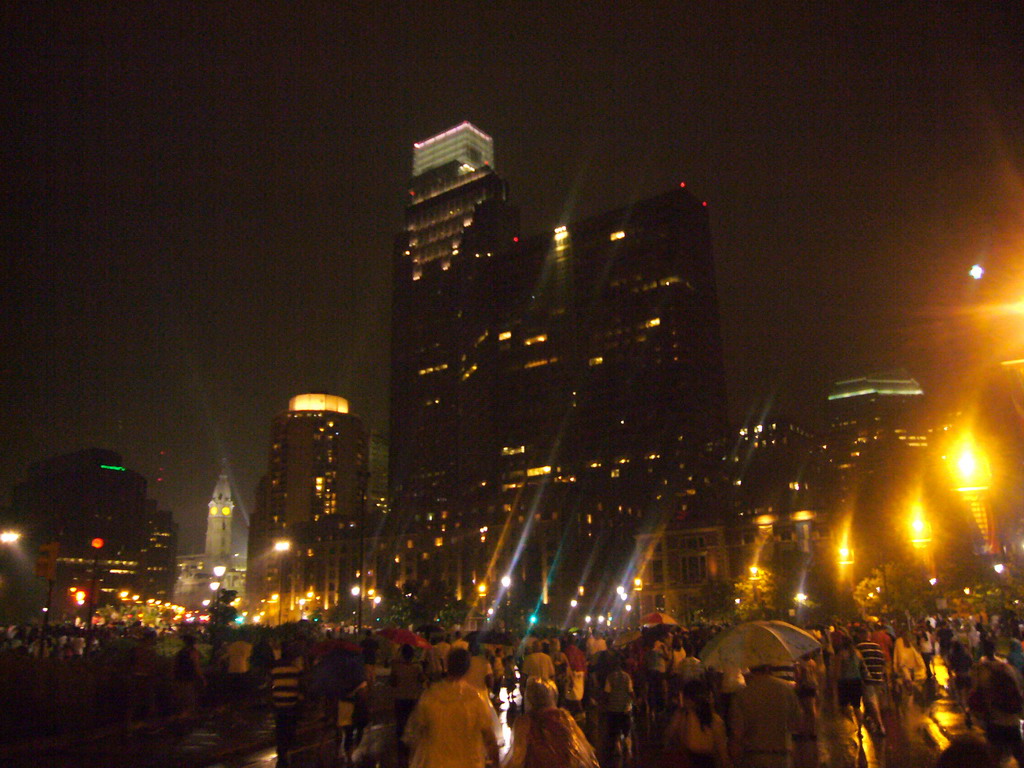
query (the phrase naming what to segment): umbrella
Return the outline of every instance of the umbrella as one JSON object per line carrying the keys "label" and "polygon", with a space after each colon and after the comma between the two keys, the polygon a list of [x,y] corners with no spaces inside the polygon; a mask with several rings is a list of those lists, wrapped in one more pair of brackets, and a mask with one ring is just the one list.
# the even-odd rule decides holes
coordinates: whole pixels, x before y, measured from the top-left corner
{"label": "umbrella", "polygon": [[783,621],[754,621],[737,625],[724,630],[710,640],[699,653],[700,658],[707,666],[722,669],[727,663],[742,668],[753,668],[761,666],[783,667],[790,666],[798,659],[820,650],[820,643],[812,634]]}
{"label": "umbrella", "polygon": [[654,612],[644,617],[642,621],[642,625],[649,626],[667,624],[674,625],[678,625],[678,621],[672,617],[666,614],[658,612]]}
{"label": "umbrella", "polygon": [[398,645],[409,645],[418,648],[424,649],[430,647],[430,643],[422,637],[404,628],[386,628],[378,632],[379,635],[392,642]]}
{"label": "umbrella", "polygon": [[512,645],[512,637],[506,632],[501,632],[497,630],[484,630],[476,636],[479,642],[489,645]]}
{"label": "umbrella", "polygon": [[638,630],[629,630],[631,631],[626,631],[619,634],[614,641],[613,647],[617,648],[626,646],[640,638],[642,633]]}

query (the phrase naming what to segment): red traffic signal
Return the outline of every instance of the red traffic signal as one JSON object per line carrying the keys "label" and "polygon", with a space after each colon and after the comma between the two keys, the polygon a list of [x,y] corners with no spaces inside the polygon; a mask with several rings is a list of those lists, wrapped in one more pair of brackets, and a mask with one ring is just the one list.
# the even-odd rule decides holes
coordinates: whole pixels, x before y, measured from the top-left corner
{"label": "red traffic signal", "polygon": [[91,540],[91,546],[96,549],[100,549],[105,545],[104,539],[98,537]]}

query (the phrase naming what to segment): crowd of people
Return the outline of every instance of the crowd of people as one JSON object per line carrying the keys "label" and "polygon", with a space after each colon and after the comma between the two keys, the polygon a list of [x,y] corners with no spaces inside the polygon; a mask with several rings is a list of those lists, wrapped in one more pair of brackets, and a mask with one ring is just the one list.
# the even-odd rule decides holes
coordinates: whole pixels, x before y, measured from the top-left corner
{"label": "crowd of people", "polygon": [[[415,768],[501,765],[505,768],[580,768],[637,763],[639,732],[648,751],[654,744],[662,765],[691,767],[812,768],[820,765],[820,711],[848,718],[858,740],[868,733],[883,739],[903,703],[936,695],[938,667],[950,696],[984,735],[988,754],[1024,761],[1021,728],[1024,661],[1020,623],[1008,617],[929,618],[913,622],[851,622],[808,628],[818,642],[817,650],[783,667],[724,665],[707,669],[697,654],[721,627],[660,625],[639,631],[514,637],[502,632],[428,632],[403,644],[367,630],[363,635],[323,633],[309,624],[287,634],[207,636],[203,631],[126,627],[90,632],[74,627],[55,627],[47,634],[20,626],[0,630],[0,653],[68,660],[96,655],[118,642],[130,644],[121,658],[129,677],[127,713],[132,728],[161,713],[186,721],[205,707],[264,700],[273,708],[280,767],[299,749],[299,723],[315,721],[318,747],[350,759],[369,749],[364,733],[382,721],[380,701],[391,702],[398,764]],[[155,701],[162,683],[172,692],[170,708]],[[506,745],[498,715],[503,711],[512,736]],[[218,696],[211,703],[210,680],[217,680]]]}

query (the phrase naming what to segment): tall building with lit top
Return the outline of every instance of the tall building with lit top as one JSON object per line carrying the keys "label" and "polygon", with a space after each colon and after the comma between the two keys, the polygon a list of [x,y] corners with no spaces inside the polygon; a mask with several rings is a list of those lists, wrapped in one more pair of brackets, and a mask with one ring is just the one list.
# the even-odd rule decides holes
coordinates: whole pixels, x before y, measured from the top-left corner
{"label": "tall building with lit top", "polygon": [[[247,591],[250,612],[276,622],[279,608],[282,621],[294,620],[317,611],[329,611],[348,597],[351,586],[357,582],[359,537],[362,533],[364,501],[367,490],[368,433],[359,418],[350,413],[347,400],[327,393],[302,394],[291,399],[287,410],[277,415],[272,422],[268,470],[261,482],[249,530]],[[286,543],[287,549],[274,548],[279,542]]]}
{"label": "tall building with lit top", "polygon": [[507,205],[507,185],[495,172],[492,139],[470,123],[465,123],[413,145],[413,176],[409,184],[404,228],[397,238],[394,256],[391,368],[391,419],[389,449],[391,504],[420,519],[440,515],[459,492],[466,449],[460,445],[466,422],[478,419],[463,398],[462,359],[473,340],[467,338],[464,265],[479,252],[494,253],[512,242],[516,221],[515,211]]}
{"label": "tall building with lit top", "polygon": [[[419,167],[395,257],[391,416],[392,531],[401,537],[391,573],[394,582],[409,578],[447,585],[460,597],[493,593],[503,575],[537,589],[540,601],[549,602],[553,591],[576,591],[579,583],[605,582],[624,576],[634,555],[634,534],[692,507],[697,489],[708,481],[707,449],[725,434],[725,388],[707,207],[682,188],[587,219],[568,222],[532,237],[519,237],[516,212],[506,203],[504,183],[458,156],[440,169]],[[435,137],[440,142],[459,134],[458,128]]]}

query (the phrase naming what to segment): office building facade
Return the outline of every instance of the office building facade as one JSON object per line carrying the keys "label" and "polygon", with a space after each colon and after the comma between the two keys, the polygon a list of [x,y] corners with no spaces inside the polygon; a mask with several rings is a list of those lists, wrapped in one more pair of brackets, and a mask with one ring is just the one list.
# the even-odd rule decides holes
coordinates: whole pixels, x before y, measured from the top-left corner
{"label": "office building facade", "polygon": [[[154,500],[147,498],[147,479],[124,465],[123,457],[114,451],[94,448],[48,458],[29,466],[26,480],[13,488],[10,524],[23,534],[23,546],[32,547],[53,541],[58,544],[53,610],[57,619],[78,615],[84,618],[84,611],[67,598],[72,589],[89,591],[95,575],[98,595],[93,596],[96,605],[115,602],[123,592],[159,599],[169,598],[173,583],[178,530],[169,511],[160,510]],[[102,540],[99,549],[92,545]]]}
{"label": "office building facade", "polygon": [[375,521],[364,519],[367,478],[368,435],[360,419],[349,413],[347,400],[335,395],[316,393],[292,397],[287,410],[273,419],[268,471],[261,481],[249,530],[247,578],[247,602],[250,613],[266,622],[291,621],[316,612],[327,612],[349,598],[351,586],[358,583],[360,538]]}
{"label": "office building facade", "polygon": [[[719,445],[725,429],[725,389],[707,207],[681,188],[635,204],[522,239],[517,232],[515,212],[501,196],[480,199],[463,189],[463,199],[471,203],[435,272],[415,261],[419,234],[410,227],[400,240],[396,258],[392,382],[392,529],[405,536],[408,553],[397,566],[395,577],[441,582],[464,599],[483,596],[479,607],[493,601],[505,576],[514,590],[534,590],[540,605],[593,583],[617,583],[636,567],[635,535],[686,513],[709,476],[710,446]],[[406,221],[434,220],[418,211],[415,194]],[[411,301],[417,290],[438,298],[438,303]]]}

